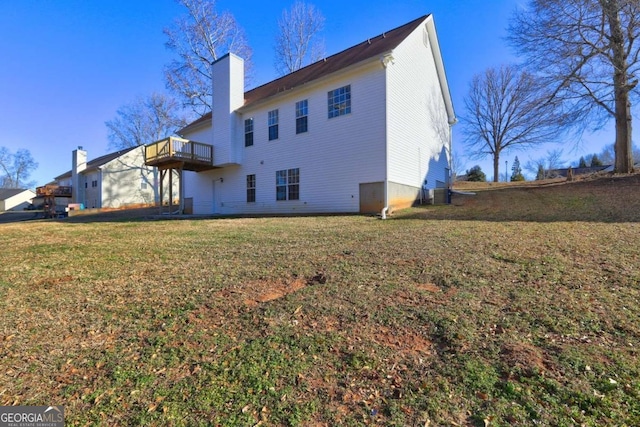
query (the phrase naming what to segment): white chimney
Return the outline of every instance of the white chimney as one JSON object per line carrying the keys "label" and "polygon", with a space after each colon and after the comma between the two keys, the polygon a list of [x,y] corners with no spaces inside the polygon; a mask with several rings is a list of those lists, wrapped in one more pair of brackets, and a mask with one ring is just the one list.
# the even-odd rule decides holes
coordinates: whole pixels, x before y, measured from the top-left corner
{"label": "white chimney", "polygon": [[83,185],[84,180],[81,174],[86,168],[87,160],[87,152],[83,150],[83,146],[79,146],[78,149],[72,151],[72,203],[84,203],[84,197],[85,193]]}
{"label": "white chimney", "polygon": [[234,111],[244,105],[244,60],[230,52],[213,63],[212,68],[213,99],[212,114],[213,141],[214,149],[214,165],[219,166],[235,163],[240,163],[241,150],[239,148],[238,132],[240,128],[239,115]]}

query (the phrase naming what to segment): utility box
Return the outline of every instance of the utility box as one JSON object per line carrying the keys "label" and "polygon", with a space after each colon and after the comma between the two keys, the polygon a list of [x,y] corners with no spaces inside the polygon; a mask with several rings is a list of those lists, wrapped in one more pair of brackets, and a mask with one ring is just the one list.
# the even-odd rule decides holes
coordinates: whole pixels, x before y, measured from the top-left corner
{"label": "utility box", "polygon": [[430,203],[435,205],[448,204],[449,202],[449,190],[446,188],[437,188],[435,189],[429,189],[429,195]]}

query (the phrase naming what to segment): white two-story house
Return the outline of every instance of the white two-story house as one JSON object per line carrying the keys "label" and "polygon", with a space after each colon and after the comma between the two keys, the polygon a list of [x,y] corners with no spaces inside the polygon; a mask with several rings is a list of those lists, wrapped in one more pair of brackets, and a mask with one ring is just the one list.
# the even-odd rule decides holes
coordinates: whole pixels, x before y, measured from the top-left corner
{"label": "white two-story house", "polygon": [[[426,189],[445,188],[450,184],[451,128],[456,121],[432,15],[427,15],[252,90],[244,91],[244,61],[233,54],[226,55],[213,64],[213,111],[178,132],[184,139],[169,139],[147,146],[147,164],[182,171],[181,194],[192,212],[198,214],[281,214],[345,212],[384,213],[409,206],[427,196]],[[160,142],[169,148],[162,159]],[[200,163],[195,168],[190,162],[196,157]]]}
{"label": "white two-story house", "polygon": [[[98,157],[92,160],[87,160],[87,152],[80,147],[72,152],[72,169],[56,177],[50,185],[64,187],[71,190],[66,200],[61,199],[56,202],[61,206],[70,203],[79,204],[87,208],[117,208],[147,206],[153,206],[159,202],[158,185],[159,174],[156,168],[145,165],[145,147],[139,146],[124,149]],[[168,181],[165,177],[165,201],[168,194]],[[178,184],[172,183],[177,197]]]}

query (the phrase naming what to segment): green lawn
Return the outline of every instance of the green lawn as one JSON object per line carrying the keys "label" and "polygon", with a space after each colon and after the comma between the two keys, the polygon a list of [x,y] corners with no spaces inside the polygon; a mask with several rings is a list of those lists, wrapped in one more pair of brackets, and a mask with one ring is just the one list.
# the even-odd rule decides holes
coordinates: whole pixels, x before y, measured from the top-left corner
{"label": "green lawn", "polygon": [[105,216],[0,224],[0,405],[64,405],[67,425],[114,425],[333,426],[337,425],[458,426],[633,426],[640,425],[640,176],[539,187],[509,188],[456,197],[453,206],[417,208],[399,212],[386,221],[367,216],[207,219],[173,221],[111,220]]}

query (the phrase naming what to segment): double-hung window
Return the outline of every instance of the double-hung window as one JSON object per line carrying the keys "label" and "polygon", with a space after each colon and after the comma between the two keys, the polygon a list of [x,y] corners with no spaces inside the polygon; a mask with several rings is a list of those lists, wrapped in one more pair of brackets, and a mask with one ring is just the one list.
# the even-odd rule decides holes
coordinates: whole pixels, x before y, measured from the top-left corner
{"label": "double-hung window", "polygon": [[296,103],[296,134],[304,133],[308,131],[308,100],[303,100]]}
{"label": "double-hung window", "polygon": [[328,92],[328,119],[332,118],[352,113],[351,112],[351,100],[350,85],[345,86]]}
{"label": "double-hung window", "polygon": [[278,139],[278,111],[277,109],[268,112],[268,131],[269,141],[273,140]]}
{"label": "double-hung window", "polygon": [[247,202],[255,202],[256,200],[256,178],[255,174],[251,174],[246,176],[247,190]]}
{"label": "double-hung window", "polygon": [[250,119],[245,119],[244,123],[245,137],[245,147],[247,147],[252,146],[254,142],[253,139],[253,126],[254,128],[253,118],[248,118]]}
{"label": "double-hung window", "polygon": [[299,172],[299,167],[294,169],[282,170],[276,172],[276,200],[280,201],[287,200],[299,200],[299,185],[300,181]]}

